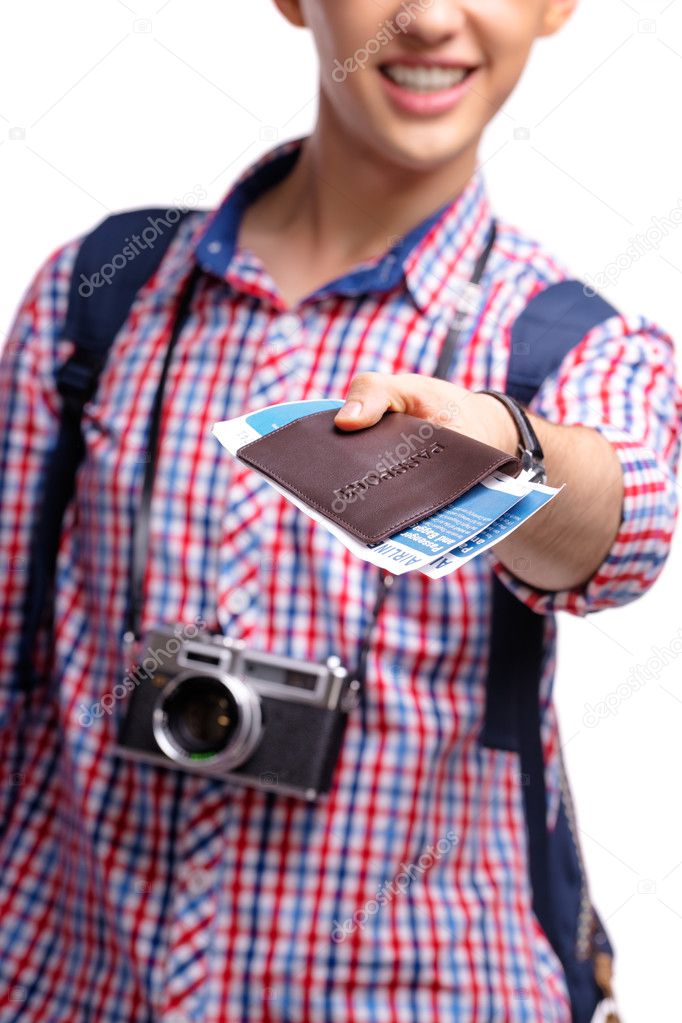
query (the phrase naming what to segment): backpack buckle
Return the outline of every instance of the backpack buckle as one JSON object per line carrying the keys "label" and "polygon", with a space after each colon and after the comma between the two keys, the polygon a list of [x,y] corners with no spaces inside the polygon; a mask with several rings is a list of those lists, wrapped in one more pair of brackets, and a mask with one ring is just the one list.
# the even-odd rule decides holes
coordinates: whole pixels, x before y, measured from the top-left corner
{"label": "backpack buckle", "polygon": [[72,410],[81,408],[94,394],[103,360],[102,356],[83,349],[77,349],[56,372],[56,388],[63,399],[66,407]]}

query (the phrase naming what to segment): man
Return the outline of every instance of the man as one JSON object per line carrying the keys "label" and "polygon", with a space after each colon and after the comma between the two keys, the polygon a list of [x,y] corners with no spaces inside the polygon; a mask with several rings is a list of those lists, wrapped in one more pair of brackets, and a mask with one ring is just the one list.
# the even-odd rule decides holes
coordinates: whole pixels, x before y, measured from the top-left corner
{"label": "man", "polygon": [[[374,623],[376,573],[224,453],[210,433],[211,424],[284,399],[349,396],[336,424],[347,430],[369,427],[388,408],[449,419],[448,425],[511,452],[518,446],[515,424],[501,401],[481,389],[504,391],[512,326],[534,295],[566,275],[553,258],[500,221],[474,312],[444,380],[431,379],[467,282],[489,238],[492,217],[475,159],[482,130],[513,89],[536,37],[556,31],[570,15],[573,0],[436,0],[381,6],[385,21],[377,32],[377,7],[362,0],[276,0],[290,22],[311,28],[320,59],[319,115],[312,136],[280,144],[245,172],[213,215],[189,217],[119,333],[83,422],[87,453],[61,535],[54,602],[54,641],[41,637],[42,677],[24,701],[14,685],[24,573],[4,573],[0,602],[0,755],[20,784],[9,792],[0,855],[0,992],[11,1020],[354,1023],[358,1021],[523,1021],[565,1023],[572,1015],[562,967],[531,909],[521,775],[515,752],[480,745],[493,574],[545,619],[543,732],[551,819],[559,785],[559,738],[549,698],[554,662],[554,610],[581,615],[634,600],[654,582],[667,556],[674,521],[680,399],[669,338],[652,324],[615,315],[584,335],[531,403],[530,419],[543,446],[549,484],[567,483],[557,500],[493,550],[441,581],[413,573],[395,580]],[[251,647],[318,663],[334,653],[351,667],[370,629],[364,702],[350,715],[331,793],[313,804],[214,778],[123,760],[113,749],[125,702],[108,698],[125,668],[123,642],[132,536],[141,494],[152,405],[182,284],[195,265],[200,273],[165,383],[144,590],[143,626],[201,621]],[[79,238],[48,259],[22,302],[1,366],[2,550],[8,564],[23,565],[43,466],[59,420],[53,372],[70,348],[60,337]]]}

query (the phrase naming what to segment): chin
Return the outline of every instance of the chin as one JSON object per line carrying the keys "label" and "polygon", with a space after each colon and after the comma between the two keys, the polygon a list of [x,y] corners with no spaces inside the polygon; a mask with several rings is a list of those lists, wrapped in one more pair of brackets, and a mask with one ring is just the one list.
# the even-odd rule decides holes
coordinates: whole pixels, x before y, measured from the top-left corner
{"label": "chin", "polygon": [[445,122],[440,126],[416,126],[412,127],[398,123],[392,131],[386,131],[386,124],[371,135],[373,147],[384,157],[409,170],[417,172],[428,172],[446,164],[471,158],[473,169],[478,139],[465,135]]}

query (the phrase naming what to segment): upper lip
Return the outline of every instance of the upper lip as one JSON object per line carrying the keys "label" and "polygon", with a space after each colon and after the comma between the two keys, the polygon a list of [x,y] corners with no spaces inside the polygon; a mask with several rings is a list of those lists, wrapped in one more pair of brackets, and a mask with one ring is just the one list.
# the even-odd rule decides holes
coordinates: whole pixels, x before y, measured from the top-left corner
{"label": "upper lip", "polygon": [[393,65],[403,65],[415,67],[457,69],[463,69],[467,70],[472,68],[476,65],[464,61],[444,58],[435,58],[411,56],[397,57],[382,61],[379,67],[385,67]]}

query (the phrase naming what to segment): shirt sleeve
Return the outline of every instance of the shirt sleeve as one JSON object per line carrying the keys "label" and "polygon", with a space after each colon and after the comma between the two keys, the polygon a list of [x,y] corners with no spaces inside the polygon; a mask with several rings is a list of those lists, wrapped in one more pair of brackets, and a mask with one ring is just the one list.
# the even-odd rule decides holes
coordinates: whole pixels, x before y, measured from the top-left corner
{"label": "shirt sleeve", "polygon": [[55,368],[71,352],[71,342],[60,340],[67,309],[70,278],[81,239],[74,239],[54,252],[40,267],[21,300],[8,336],[0,350],[0,565],[0,713],[0,723],[4,720],[18,651],[24,599],[28,578],[30,539],[36,510],[42,491],[45,461],[56,439],[59,425],[60,402],[55,383]]}
{"label": "shirt sleeve", "polygon": [[527,408],[552,423],[592,427],[612,444],[619,458],[625,483],[619,530],[606,557],[591,578],[580,587],[550,592],[531,586],[514,576],[497,558],[492,547],[487,553],[494,571],[507,588],[537,613],[549,614],[562,610],[578,616],[628,603],[643,594],[658,577],[667,557],[678,511],[676,476],[679,458],[682,397],[676,375],[673,341],[667,334],[645,319],[614,316],[593,330],[565,357],[558,369],[543,384]]}

